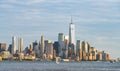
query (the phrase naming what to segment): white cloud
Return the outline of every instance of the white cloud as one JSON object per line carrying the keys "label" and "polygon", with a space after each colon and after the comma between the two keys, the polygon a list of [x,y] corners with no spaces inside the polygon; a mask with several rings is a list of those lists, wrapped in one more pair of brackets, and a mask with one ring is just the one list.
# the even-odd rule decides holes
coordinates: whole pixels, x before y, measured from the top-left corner
{"label": "white cloud", "polygon": [[0,2],[12,4],[17,4],[26,5],[37,4],[43,2],[45,0],[4,0],[6,1],[3,0]]}
{"label": "white cloud", "polygon": [[15,8],[11,5],[7,4],[0,4],[0,8],[7,10],[9,10]]}

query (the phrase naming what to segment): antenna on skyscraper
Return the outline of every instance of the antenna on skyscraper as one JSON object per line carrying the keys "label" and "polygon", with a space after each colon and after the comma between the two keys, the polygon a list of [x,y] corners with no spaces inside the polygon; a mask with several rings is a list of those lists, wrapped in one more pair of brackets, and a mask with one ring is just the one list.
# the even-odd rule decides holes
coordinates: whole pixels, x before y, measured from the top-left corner
{"label": "antenna on skyscraper", "polygon": [[71,17],[71,24],[73,24],[72,15]]}

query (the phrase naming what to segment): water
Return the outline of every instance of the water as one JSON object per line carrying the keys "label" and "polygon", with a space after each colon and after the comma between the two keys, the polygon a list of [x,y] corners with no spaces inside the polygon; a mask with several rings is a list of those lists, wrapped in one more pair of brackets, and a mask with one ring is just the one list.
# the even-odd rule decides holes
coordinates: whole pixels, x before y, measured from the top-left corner
{"label": "water", "polygon": [[32,62],[27,61],[21,62],[14,62],[16,61],[12,62],[4,61],[5,62],[0,62],[0,71],[120,71],[120,63],[116,63],[102,62],[72,62],[68,63],[64,62],[59,62],[61,63],[57,64],[54,62],[38,62],[40,61]]}

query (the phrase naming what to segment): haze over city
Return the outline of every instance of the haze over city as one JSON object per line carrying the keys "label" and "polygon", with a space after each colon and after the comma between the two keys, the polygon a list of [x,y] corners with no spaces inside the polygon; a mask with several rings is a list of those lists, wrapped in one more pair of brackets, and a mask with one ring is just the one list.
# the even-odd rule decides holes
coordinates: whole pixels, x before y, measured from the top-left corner
{"label": "haze over city", "polygon": [[71,21],[71,15],[73,19],[73,21],[74,25],[75,23],[76,29],[76,39],[88,41],[91,45],[100,50],[104,50],[110,54],[112,58],[116,58],[119,57],[119,53],[120,47],[119,43],[120,41],[120,32],[119,34],[120,26],[120,13],[119,15],[120,9],[120,1],[118,0],[65,0],[67,1],[61,0],[59,1],[57,0],[13,0],[1,0],[0,3],[0,42],[5,42],[7,43],[7,47],[11,42],[11,37],[14,36],[19,37],[23,37],[24,41],[24,47],[28,46],[30,44],[35,40],[40,41],[41,35],[44,35],[45,39],[49,39],[54,41],[58,40],[58,33],[62,32],[63,33],[66,35],[69,35],[69,24]]}

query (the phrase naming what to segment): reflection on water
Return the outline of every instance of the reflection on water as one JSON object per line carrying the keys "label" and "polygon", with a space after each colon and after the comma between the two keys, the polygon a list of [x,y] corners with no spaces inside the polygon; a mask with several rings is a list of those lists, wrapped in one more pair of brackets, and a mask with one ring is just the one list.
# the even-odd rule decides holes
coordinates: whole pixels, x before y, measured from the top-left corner
{"label": "reflection on water", "polygon": [[6,61],[4,62],[0,62],[0,71],[120,71],[120,63],[116,63],[102,62],[72,62],[68,63],[62,62],[58,64],[57,64],[54,62],[38,62],[40,61],[36,62],[38,61],[34,62],[27,62],[29,61],[21,62],[10,62]]}

